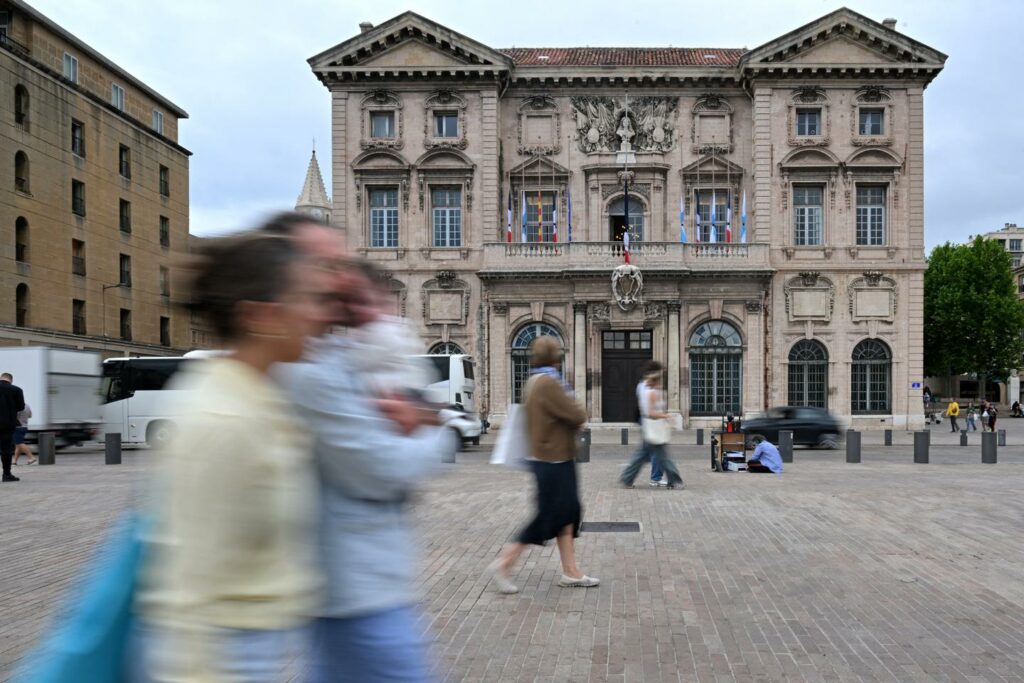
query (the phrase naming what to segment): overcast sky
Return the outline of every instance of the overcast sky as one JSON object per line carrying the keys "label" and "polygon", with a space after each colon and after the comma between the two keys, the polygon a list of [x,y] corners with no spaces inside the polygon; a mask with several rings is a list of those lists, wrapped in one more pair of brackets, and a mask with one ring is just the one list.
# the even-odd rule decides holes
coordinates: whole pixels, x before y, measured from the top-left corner
{"label": "overcast sky", "polygon": [[[702,2],[672,0],[586,1],[518,0],[514,2],[351,0],[293,0],[273,3],[262,0],[32,0],[33,6],[189,112],[181,127],[180,142],[191,151],[191,231],[199,235],[239,228],[271,208],[292,208],[301,188],[314,137],[330,192],[330,114],[328,93],[312,75],[305,59],[357,34],[359,21],[379,23],[410,9],[492,47],[622,46],[755,47],[840,7],[840,3],[809,0]],[[1024,100],[1016,35],[1024,19],[1024,3],[1014,0],[904,1],[850,1],[849,7],[879,21],[890,15],[898,19],[898,30],[949,55],[945,69],[926,91],[926,242],[929,247],[1002,227],[1005,222],[1024,223],[1024,173],[1020,160],[1024,147]]]}

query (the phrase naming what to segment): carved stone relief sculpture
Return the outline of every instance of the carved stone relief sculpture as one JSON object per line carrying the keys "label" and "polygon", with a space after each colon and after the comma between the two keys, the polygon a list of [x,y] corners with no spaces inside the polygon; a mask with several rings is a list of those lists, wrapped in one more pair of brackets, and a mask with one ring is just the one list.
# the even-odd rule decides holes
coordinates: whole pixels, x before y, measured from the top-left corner
{"label": "carved stone relief sculpture", "polygon": [[828,278],[821,276],[819,272],[809,271],[800,273],[798,277],[791,278],[784,285],[785,306],[789,322],[812,321],[830,322],[834,310],[835,292],[835,285]]}
{"label": "carved stone relief sculpture", "polygon": [[849,286],[849,309],[852,320],[858,322],[877,320],[891,322],[895,319],[897,295],[897,284],[895,280],[877,271],[867,271],[860,277],[853,280]]}
{"label": "carved stone relief sculpture", "polygon": [[674,149],[677,133],[678,99],[673,97],[643,97],[630,99],[628,112],[623,98],[581,96],[570,99],[576,126],[578,150],[587,154],[616,152],[622,149],[644,152],[664,153]]}
{"label": "carved stone relief sculpture", "polygon": [[629,310],[640,301],[643,287],[643,279],[640,269],[632,265],[620,265],[613,270],[611,279],[612,293],[618,306],[623,310]]}

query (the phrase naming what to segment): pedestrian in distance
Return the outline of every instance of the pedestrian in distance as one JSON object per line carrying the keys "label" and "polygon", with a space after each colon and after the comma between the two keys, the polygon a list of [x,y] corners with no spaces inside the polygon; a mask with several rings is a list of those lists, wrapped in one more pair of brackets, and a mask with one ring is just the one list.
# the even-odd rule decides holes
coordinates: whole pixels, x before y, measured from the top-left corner
{"label": "pedestrian in distance", "polygon": [[[651,455],[667,479],[666,488],[686,488],[676,464],[669,457],[667,449],[671,433],[670,415],[665,412],[664,393],[662,389],[662,373],[660,369],[647,375],[647,391],[644,398],[646,405],[643,421],[644,440]],[[620,483],[627,488],[631,488],[644,461],[635,457],[620,474]]]}
{"label": "pedestrian in distance", "polygon": [[[661,374],[663,367],[659,361],[651,361],[644,366],[641,378],[636,387],[638,422],[642,423],[648,412],[648,404],[647,397],[650,390],[648,384],[649,376],[653,373]],[[653,455],[648,443],[641,436],[641,443],[633,457],[641,464],[649,461],[651,465],[650,486],[655,487],[663,486],[667,484],[660,466],[657,460]]]}
{"label": "pedestrian in distance", "polygon": [[988,411],[988,427],[991,432],[996,432],[996,424],[998,412],[997,407],[993,404],[989,404]]}
{"label": "pedestrian in distance", "polygon": [[15,431],[20,425],[18,416],[25,408],[24,394],[21,388],[13,384],[13,376],[6,372],[0,375],[0,464],[2,464],[2,482],[16,482],[21,480],[12,474],[11,468],[15,450]]}
{"label": "pedestrian in distance", "polygon": [[587,575],[578,568],[575,552],[575,540],[578,536],[582,515],[575,462],[576,432],[587,420],[586,412],[577,401],[560,374],[562,349],[558,341],[548,336],[535,338],[530,347],[531,376],[524,389],[524,409],[532,457],[529,462],[536,484],[536,512],[532,520],[519,532],[516,541],[506,544],[498,558],[489,566],[488,573],[501,593],[517,593],[519,589],[511,580],[510,571],[528,545],[542,545],[555,538],[563,570],[557,585],[564,587],[593,587],[599,585],[599,579]]}
{"label": "pedestrian in distance", "polygon": [[966,431],[977,431],[977,418],[978,416],[976,408],[972,401],[968,407],[967,411],[966,426]]}
{"label": "pedestrian in distance", "polygon": [[957,423],[957,419],[960,411],[959,405],[955,399],[951,399],[947,406],[946,413],[950,420],[951,428],[951,432],[955,433],[955,432],[959,431],[959,427]]}
{"label": "pedestrian in distance", "polygon": [[27,436],[29,420],[32,416],[31,406],[26,402],[25,409],[18,413],[19,426],[15,429],[14,436],[15,449],[12,465],[18,465],[20,459],[23,455],[28,458],[27,465],[35,464],[36,460],[31,449],[25,441]]}

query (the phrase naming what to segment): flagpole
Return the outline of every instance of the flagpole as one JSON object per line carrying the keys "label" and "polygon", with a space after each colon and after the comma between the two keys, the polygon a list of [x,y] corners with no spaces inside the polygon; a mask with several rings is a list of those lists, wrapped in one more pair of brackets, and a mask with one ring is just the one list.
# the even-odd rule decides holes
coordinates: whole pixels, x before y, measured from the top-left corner
{"label": "flagpole", "polygon": [[572,217],[571,194],[572,171],[571,170],[571,157],[572,135],[567,135],[567,163],[566,167],[567,171],[567,241],[572,243]]}
{"label": "flagpole", "polygon": [[559,196],[553,158],[549,160],[551,161],[552,182],[553,210],[553,242],[557,243],[558,239],[558,213],[557,209]]}

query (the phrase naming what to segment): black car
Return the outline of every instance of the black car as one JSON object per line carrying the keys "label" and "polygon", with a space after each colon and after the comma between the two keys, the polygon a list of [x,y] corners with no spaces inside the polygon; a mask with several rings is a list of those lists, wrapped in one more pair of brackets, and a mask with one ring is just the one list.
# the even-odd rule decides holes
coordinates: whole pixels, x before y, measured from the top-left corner
{"label": "black car", "polygon": [[788,430],[793,432],[793,441],[795,445],[806,445],[821,448],[836,448],[840,438],[840,425],[837,419],[821,408],[801,406],[773,407],[762,416],[744,421],[741,431],[746,435],[748,448],[753,447],[752,440],[754,436],[761,436],[774,444],[779,444],[779,432]]}

